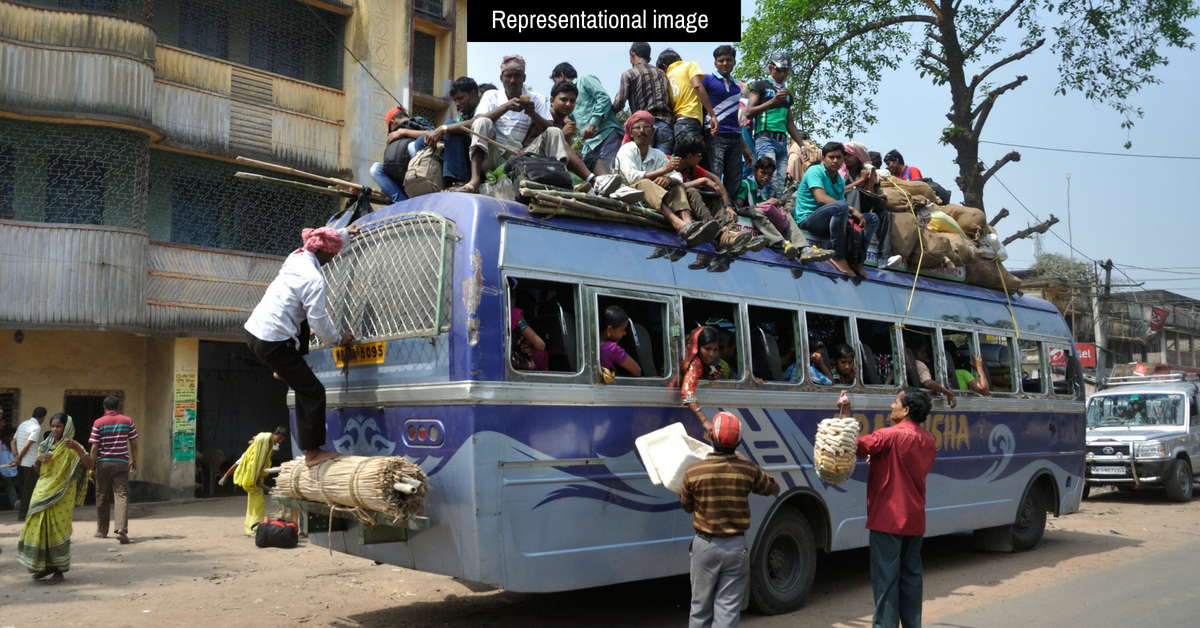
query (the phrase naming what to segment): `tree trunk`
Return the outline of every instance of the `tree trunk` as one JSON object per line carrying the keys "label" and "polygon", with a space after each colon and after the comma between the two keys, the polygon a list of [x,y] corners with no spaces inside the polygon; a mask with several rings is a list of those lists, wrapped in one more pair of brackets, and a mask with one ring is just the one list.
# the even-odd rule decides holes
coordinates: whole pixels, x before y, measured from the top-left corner
{"label": "tree trunk", "polygon": [[965,75],[966,56],[959,40],[956,25],[956,13],[953,0],[942,0],[941,6],[944,19],[940,21],[937,28],[942,39],[942,46],[947,68],[947,82],[951,88],[952,104],[951,111],[947,116],[951,124],[942,138],[957,150],[956,162],[959,166],[959,175],[956,180],[964,195],[963,205],[983,209],[983,188],[982,171],[978,159],[978,138],[974,130],[973,95]]}
{"label": "tree trunk", "polygon": [[978,157],[978,140],[971,134],[954,145],[957,150],[956,162],[959,166],[960,173],[957,182],[963,193],[965,206],[984,209],[983,196],[983,169]]}

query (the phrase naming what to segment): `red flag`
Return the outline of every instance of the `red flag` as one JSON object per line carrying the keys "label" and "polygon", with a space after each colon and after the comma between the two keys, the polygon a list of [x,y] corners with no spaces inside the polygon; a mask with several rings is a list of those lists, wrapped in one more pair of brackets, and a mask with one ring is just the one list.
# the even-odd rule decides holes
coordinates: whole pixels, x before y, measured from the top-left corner
{"label": "red flag", "polygon": [[1169,310],[1153,307],[1151,313],[1150,331],[1157,333],[1162,331],[1165,324],[1170,313]]}

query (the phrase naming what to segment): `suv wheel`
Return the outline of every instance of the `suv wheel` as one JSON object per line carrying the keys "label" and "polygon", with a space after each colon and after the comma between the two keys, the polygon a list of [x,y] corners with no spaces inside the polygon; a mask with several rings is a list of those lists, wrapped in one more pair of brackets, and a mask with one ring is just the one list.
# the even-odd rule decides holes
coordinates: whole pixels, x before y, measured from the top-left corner
{"label": "suv wheel", "polygon": [[1047,512],[1045,500],[1042,489],[1035,483],[1030,485],[1019,506],[1016,519],[1012,527],[1012,538],[1014,551],[1025,551],[1033,548],[1043,536],[1047,519]]}
{"label": "suv wheel", "polygon": [[1180,459],[1175,459],[1165,480],[1165,487],[1168,499],[1174,502],[1187,502],[1192,498],[1193,486],[1192,468],[1187,461]]}
{"label": "suv wheel", "polygon": [[750,561],[749,593],[751,608],[764,614],[773,615],[791,612],[800,608],[810,591],[815,577],[816,559],[816,545],[813,532],[807,519],[798,510],[788,507],[782,507],[774,515],[769,523],[760,534]]}

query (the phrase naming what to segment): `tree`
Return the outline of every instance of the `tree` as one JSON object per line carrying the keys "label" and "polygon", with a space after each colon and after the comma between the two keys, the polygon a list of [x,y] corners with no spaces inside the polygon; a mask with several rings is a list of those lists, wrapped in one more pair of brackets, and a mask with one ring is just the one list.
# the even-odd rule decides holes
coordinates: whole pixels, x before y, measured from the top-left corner
{"label": "tree", "polygon": [[1039,255],[1029,270],[1037,272],[1039,276],[1052,277],[1072,286],[1091,286],[1096,284],[1096,275],[1091,264],[1053,253],[1044,253]]}
{"label": "tree", "polygon": [[949,123],[939,140],[957,149],[958,182],[967,206],[983,208],[983,187],[1002,166],[1021,158],[1014,150],[986,168],[977,158],[980,136],[998,98],[1022,85],[1028,77],[1020,74],[998,85],[1009,66],[1046,47],[1059,58],[1057,94],[1078,91],[1088,99],[1109,105],[1125,118],[1122,126],[1128,129],[1143,112],[1128,101],[1143,86],[1161,83],[1153,72],[1168,63],[1160,48],[1195,48],[1184,22],[1200,14],[1191,0],[758,0],[758,12],[750,18],[741,43],[738,71],[741,78],[760,78],[770,53],[781,49],[791,54],[793,69],[787,86],[795,98],[793,115],[817,135],[844,134],[851,137],[876,122],[874,98],[884,71],[910,63],[920,76],[950,90]]}

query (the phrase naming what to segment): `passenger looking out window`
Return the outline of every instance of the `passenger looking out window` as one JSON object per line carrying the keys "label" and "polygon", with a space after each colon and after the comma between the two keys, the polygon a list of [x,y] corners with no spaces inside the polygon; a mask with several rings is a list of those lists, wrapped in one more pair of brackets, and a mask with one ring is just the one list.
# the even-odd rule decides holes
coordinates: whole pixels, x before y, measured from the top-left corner
{"label": "passenger looking out window", "polygon": [[851,386],[857,381],[857,369],[855,363],[855,354],[854,349],[847,344],[838,344],[833,348],[832,355],[834,367],[831,377],[832,384],[842,386]]}
{"label": "passenger looking out window", "polygon": [[957,401],[953,392],[938,382],[932,374],[930,367],[931,361],[928,345],[923,339],[912,333],[912,335],[906,335],[905,342],[906,358],[909,363],[911,379],[915,373],[916,383],[929,390],[945,396],[950,407],[955,409]]}
{"label": "passenger looking out window", "polygon": [[965,347],[960,350],[952,340],[944,340],[944,347],[948,355],[953,362],[955,377],[949,379],[957,384],[957,390],[969,390],[983,396],[990,396],[990,390],[982,356],[972,357]]}
{"label": "passenger looking out window", "polygon": [[[826,348],[824,342],[810,336],[809,345],[810,352],[808,368],[810,381],[818,385],[825,386],[833,385],[832,375],[826,361]],[[796,361],[787,370],[785,374],[787,381],[794,383],[798,382],[798,366],[800,362]]]}
{"label": "passenger looking out window", "polygon": [[527,308],[532,309],[532,302],[525,293],[514,290],[512,295],[513,305],[510,312],[512,341],[511,358],[512,367],[517,370],[549,371],[549,355],[547,351],[545,342],[533,329],[525,319],[524,312]]}
{"label": "passenger looking out window", "polygon": [[730,370],[730,363],[736,364],[736,355],[737,351],[736,340],[736,336],[730,331],[722,329],[719,333],[720,341],[720,356],[719,361],[723,379],[736,379],[737,369]]}
{"label": "passenger looking out window", "polygon": [[601,319],[600,360],[603,376],[607,384],[612,382],[616,373],[615,369],[618,365],[634,377],[640,377],[642,373],[639,364],[622,349],[618,344],[628,331],[630,323],[629,317],[623,309],[615,305],[611,305],[604,309]]}
{"label": "passenger looking out window", "polygon": [[719,333],[715,327],[703,326],[690,333],[681,367],[683,371],[681,390],[681,402],[691,410],[704,428],[707,436],[711,432],[712,424],[700,406],[696,394],[696,388],[701,379],[716,380],[721,377],[718,359],[720,351],[719,342]]}

